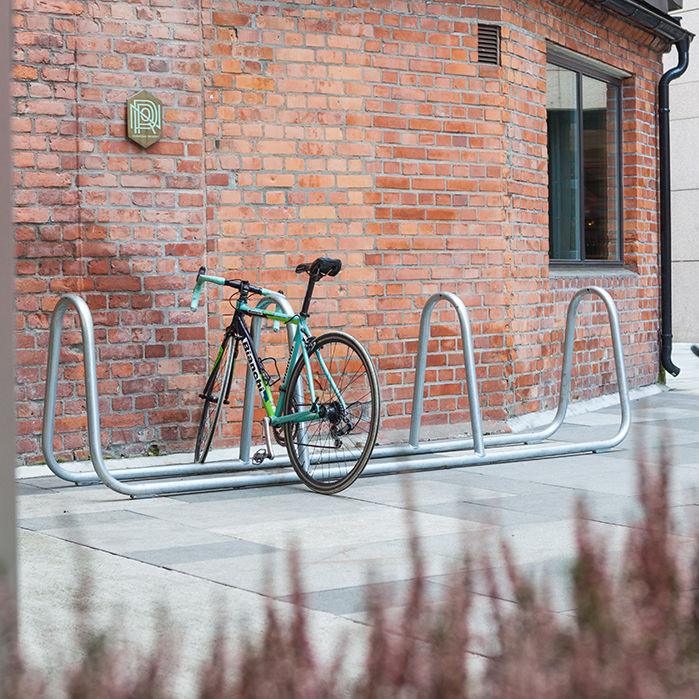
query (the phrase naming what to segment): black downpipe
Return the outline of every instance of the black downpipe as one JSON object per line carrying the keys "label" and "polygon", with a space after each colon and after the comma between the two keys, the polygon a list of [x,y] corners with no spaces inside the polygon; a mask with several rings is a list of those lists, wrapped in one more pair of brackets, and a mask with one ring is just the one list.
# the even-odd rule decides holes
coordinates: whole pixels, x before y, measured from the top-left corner
{"label": "black downpipe", "polygon": [[672,337],[671,238],[671,203],[669,109],[669,83],[684,73],[688,65],[690,36],[686,34],[675,43],[678,53],[678,65],[664,73],[658,85],[659,153],[659,192],[660,214],[660,266],[661,288],[661,336],[660,359],[662,367],[673,376],[677,376],[681,371],[672,361]]}

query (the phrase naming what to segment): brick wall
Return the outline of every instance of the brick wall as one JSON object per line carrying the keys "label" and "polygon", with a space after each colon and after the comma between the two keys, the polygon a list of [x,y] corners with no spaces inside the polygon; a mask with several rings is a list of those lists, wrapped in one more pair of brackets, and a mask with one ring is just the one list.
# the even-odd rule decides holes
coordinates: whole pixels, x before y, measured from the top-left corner
{"label": "brick wall", "polygon": [[[143,453],[151,444],[179,444],[191,438],[193,407],[190,392],[195,374],[205,371],[205,329],[185,309],[191,272],[197,269],[205,252],[205,188],[203,168],[202,62],[200,16],[197,2],[141,3],[20,0],[15,3],[15,148],[18,323],[19,451],[31,459],[36,457],[45,371],[48,313],[62,293],[75,292],[85,297],[94,315],[103,441],[109,452]],[[62,436],[55,449],[64,459],[85,454],[84,407],[81,366],[67,363],[59,385],[56,431]],[[164,138],[146,151],[125,139],[125,99],[142,88],[155,92],[164,104]],[[77,334],[64,336],[72,356],[76,353]]]}
{"label": "brick wall", "polygon": [[[211,272],[285,290],[296,307],[305,290],[292,267],[321,253],[342,258],[343,272],[318,286],[313,327],[345,327],[368,345],[379,369],[384,404],[383,429],[408,426],[419,313],[427,297],[438,290],[457,292],[470,310],[484,415],[490,428],[517,414],[553,406],[557,393],[565,309],[575,289],[596,283],[610,290],[620,308],[630,382],[636,387],[655,381],[658,319],[655,87],[661,74],[660,49],[653,37],[583,2],[405,2],[397,0],[294,2],[15,0],[14,132],[16,192],[19,452],[28,463],[40,459],[38,443],[46,356],[48,314],[62,292],[84,295],[95,316],[103,437],[107,453],[144,453],[152,444],[169,451],[191,449],[198,410],[197,390],[230,308],[226,296],[209,288],[206,308],[192,314],[187,308],[196,269],[204,262]],[[625,270],[587,275],[548,271],[545,69],[547,40],[630,72],[623,89]],[[423,421],[453,430],[469,418],[454,314],[446,308],[435,313]],[[581,318],[573,395],[583,399],[613,390],[615,381],[602,305],[585,304]],[[84,410],[76,332],[65,333],[65,363],[59,388],[56,452],[65,459],[85,455]],[[146,88],[164,102],[164,139],[145,150],[125,139],[125,99]],[[501,25],[502,66],[477,63],[477,22]],[[240,400],[236,400],[222,432],[234,444]]]}

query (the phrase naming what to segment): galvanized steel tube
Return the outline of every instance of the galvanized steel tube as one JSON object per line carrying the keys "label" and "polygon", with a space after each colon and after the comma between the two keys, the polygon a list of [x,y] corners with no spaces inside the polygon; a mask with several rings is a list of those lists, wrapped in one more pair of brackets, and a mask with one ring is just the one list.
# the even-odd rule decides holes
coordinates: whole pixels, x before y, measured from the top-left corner
{"label": "galvanized steel tube", "polygon": [[[621,442],[628,432],[630,425],[630,405],[617,310],[610,295],[599,287],[588,287],[576,293],[568,307],[558,410],[552,423],[541,431],[482,437],[480,425],[472,341],[466,312],[460,300],[455,304],[451,294],[437,294],[429,300],[421,319],[420,342],[422,353],[418,360],[413,405],[419,409],[411,424],[411,436],[416,443],[378,448],[363,472],[369,475],[495,463],[515,460],[607,450]],[[73,482],[94,482],[93,474],[68,471],[56,463],[53,453],[53,430],[62,320],[69,306],[74,306],[80,318],[84,351],[89,443],[93,465],[101,480],[116,492],[136,497],[217,489],[299,482],[293,471],[241,473],[230,475],[131,483],[124,483],[119,480],[124,472],[130,477],[144,477],[154,471],[159,475],[197,475],[193,468],[203,475],[205,469],[224,468],[241,462],[220,462],[216,464],[187,464],[149,469],[126,469],[110,472],[105,468],[101,451],[93,327],[90,313],[85,302],[77,296],[69,295],[61,299],[56,307],[51,325],[42,444],[47,462],[56,475]],[[529,445],[511,449],[485,451],[483,446],[510,444],[536,438],[555,432],[563,421],[569,401],[576,314],[583,297],[590,294],[598,295],[606,305],[610,326],[621,406],[621,424],[616,434],[609,439],[568,444]],[[433,307],[442,298],[456,307],[460,321],[474,435],[480,435],[483,440],[447,440],[436,443],[416,444],[422,407],[422,396],[430,315]],[[281,458],[273,466],[288,465],[288,459]],[[475,452],[461,453],[475,444]],[[451,455],[440,452],[457,451]]]}
{"label": "galvanized steel tube", "polygon": [[[244,397],[239,454],[240,464],[250,465],[250,451],[255,395],[255,385],[251,370],[248,366],[246,373],[246,379]],[[283,294],[275,292],[268,292],[257,305],[257,308],[265,308],[274,302],[279,310],[288,315],[293,316],[294,312],[289,302]],[[256,352],[259,348],[262,317],[253,317],[251,327],[251,333]],[[289,351],[293,346],[296,329],[292,324],[286,324]]]}
{"label": "galvanized steel tube", "polygon": [[481,417],[475,368],[474,349],[467,309],[461,299],[451,292],[439,292],[429,298],[422,312],[420,325],[409,439],[410,446],[414,449],[418,447],[420,425],[423,409],[425,371],[431,314],[436,304],[442,299],[454,306],[459,321],[467,382],[470,414],[474,448],[476,454],[483,455],[484,451]]}
{"label": "galvanized steel tube", "polygon": [[[71,307],[76,311],[80,322],[85,366],[85,384],[86,396],[97,392],[95,371],[94,385],[87,367],[96,363],[93,322],[89,308],[84,300],[76,295],[70,294],[61,298],[54,309],[50,329],[42,434],[42,450],[48,466],[54,474],[67,481],[80,485],[86,485],[100,482],[100,478],[96,471],[82,471],[70,470],[56,461],[53,449],[56,397],[61,345],[63,316]],[[110,470],[111,475],[117,479],[165,478],[170,477],[212,474],[250,469],[249,456],[245,459],[238,460],[222,460],[202,464],[190,462],[186,463],[115,469]],[[249,413],[248,423],[242,422],[240,449],[241,455],[249,452],[254,394],[254,384],[248,376],[246,382],[246,397],[244,405],[244,414]],[[272,292],[261,300],[259,306],[275,303],[281,311],[292,316],[294,312],[289,302],[280,294]],[[93,424],[99,435],[100,421],[96,400],[94,412],[87,401],[88,431]],[[293,341],[295,328],[287,326],[288,340]],[[255,319],[258,329],[261,319]],[[253,338],[257,328],[253,324]]]}

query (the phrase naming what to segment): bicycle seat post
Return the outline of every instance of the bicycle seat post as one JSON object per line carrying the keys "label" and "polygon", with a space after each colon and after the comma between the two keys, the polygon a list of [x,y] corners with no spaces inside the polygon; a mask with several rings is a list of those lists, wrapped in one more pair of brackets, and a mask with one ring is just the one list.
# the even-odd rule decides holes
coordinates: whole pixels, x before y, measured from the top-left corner
{"label": "bicycle seat post", "polygon": [[308,284],[301,311],[300,312],[300,316],[304,318],[308,318],[309,314],[308,310],[316,282],[320,277],[316,274],[310,273]]}
{"label": "bicycle seat post", "polygon": [[336,276],[340,270],[342,265],[340,260],[330,258],[322,257],[316,259],[312,264],[305,263],[301,264],[296,267],[296,273],[308,272],[309,276],[309,281],[300,316],[306,318],[309,316],[308,310],[316,282],[325,276]]}

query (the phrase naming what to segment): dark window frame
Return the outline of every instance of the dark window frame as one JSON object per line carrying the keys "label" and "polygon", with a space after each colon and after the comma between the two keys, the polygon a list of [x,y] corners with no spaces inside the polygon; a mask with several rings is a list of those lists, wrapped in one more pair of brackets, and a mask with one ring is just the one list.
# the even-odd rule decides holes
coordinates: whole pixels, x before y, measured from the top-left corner
{"label": "dark window frame", "polygon": [[[578,234],[580,253],[580,259],[551,258],[549,253],[549,266],[559,268],[609,267],[618,268],[624,266],[624,220],[622,203],[623,199],[623,134],[622,130],[623,92],[623,80],[578,60],[549,51],[547,55],[546,63],[568,70],[576,74],[576,109],[580,126],[578,130],[577,146],[579,156],[578,175],[581,185],[578,192],[580,211],[584,211],[584,203],[585,189],[584,185],[583,130],[582,126],[583,110],[582,89],[583,75],[606,83],[615,87],[617,92],[616,129],[617,229],[617,242],[618,258],[609,260],[585,258],[584,216],[580,217]],[[549,220],[549,241],[552,234],[551,225]]]}

